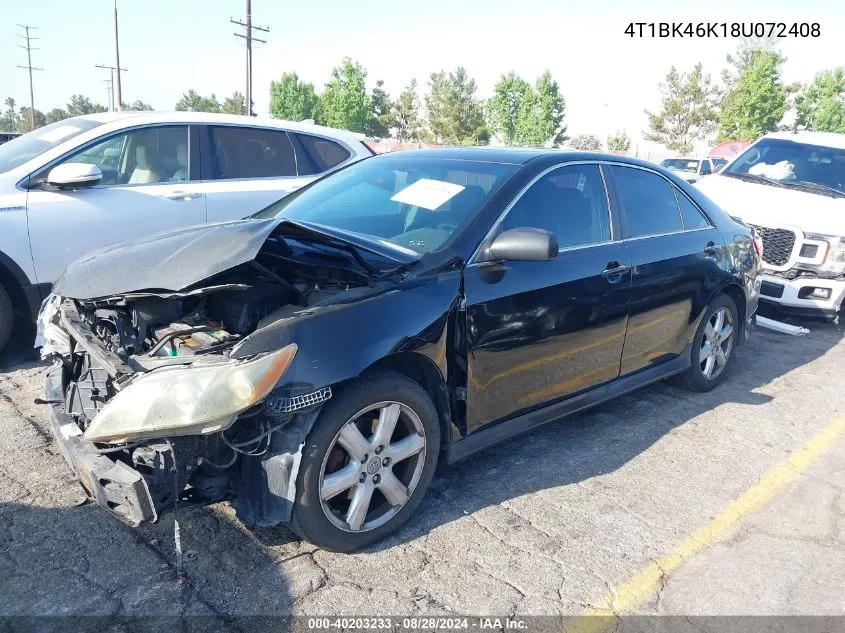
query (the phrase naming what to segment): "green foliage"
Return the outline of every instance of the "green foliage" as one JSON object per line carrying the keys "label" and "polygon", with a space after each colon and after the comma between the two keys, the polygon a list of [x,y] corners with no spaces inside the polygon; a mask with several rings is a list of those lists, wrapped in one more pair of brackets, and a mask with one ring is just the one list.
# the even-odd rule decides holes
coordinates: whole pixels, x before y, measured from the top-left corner
{"label": "green foliage", "polygon": [[699,62],[690,73],[679,73],[673,65],[659,88],[662,97],[660,113],[645,111],[649,122],[649,131],[644,132],[644,139],[660,143],[671,150],[683,153],[690,153],[694,146],[694,141],[702,139],[713,131],[717,118],[717,106],[720,96],[719,87],[712,84],[710,75],[705,75]]}
{"label": "green foliage", "polygon": [[552,77],[550,72],[546,69],[538,78],[533,89],[527,93],[518,114],[516,133],[518,144],[532,146],[544,146],[549,143],[555,147],[559,146],[567,140],[566,131],[566,126],[562,125],[565,109],[565,101],[560,93],[558,84]]}
{"label": "green foliage", "polygon": [[48,124],[63,120],[69,117],[69,113],[65,110],[61,108],[54,108],[45,114],[45,119],[46,123]]}
{"label": "green foliage", "polygon": [[274,118],[293,121],[301,121],[307,119],[319,119],[318,112],[318,101],[313,84],[300,81],[298,75],[294,72],[284,72],[279,81],[271,81],[270,92],[270,104],[269,108],[270,116]]}
{"label": "green foliage", "polygon": [[0,118],[0,131],[7,132],[12,132],[17,131],[17,120],[16,103],[15,99],[11,97],[7,97],[4,101],[4,109]]}
{"label": "green foliage", "polygon": [[529,83],[511,71],[506,75],[502,75],[501,79],[495,86],[493,95],[486,104],[487,118],[491,130],[507,145],[513,145],[518,144],[517,129],[523,104],[532,89]]}
{"label": "green foliage", "polygon": [[140,100],[136,100],[128,104],[123,104],[122,109],[126,111],[152,111],[154,107]]}
{"label": "green foliage", "polygon": [[797,116],[796,123],[808,130],[845,133],[845,67],[838,67],[833,69],[823,71],[817,74],[813,82],[796,97],[795,104]]}
{"label": "green foliage", "polygon": [[766,133],[776,130],[786,110],[787,100],[787,90],[781,82],[780,66],[783,58],[776,52],[765,50],[753,51],[749,62],[739,74],[733,87],[724,97],[719,120],[717,142],[729,140],[742,140],[753,141]]}
{"label": "green foliage", "polygon": [[595,134],[578,134],[569,141],[570,146],[575,149],[585,151],[597,151],[601,149],[601,141]]}
{"label": "green foliage", "polygon": [[396,120],[393,111],[393,105],[388,93],[383,89],[383,80],[378,80],[370,98],[371,106],[371,114],[366,133],[368,136],[376,138],[384,138],[389,136],[390,132],[396,125]]}
{"label": "green foliage", "polygon": [[392,112],[397,139],[400,143],[410,141],[418,141],[420,137],[420,130],[419,103],[417,95],[417,83],[415,79],[412,79],[408,86],[400,93],[397,99],[393,104]]}
{"label": "green foliage", "polygon": [[614,134],[608,135],[606,144],[608,151],[617,151],[626,152],[630,149],[631,141],[627,134],[624,130],[619,130]]}
{"label": "green foliage", "polygon": [[213,92],[210,97],[204,97],[200,95],[192,89],[183,94],[182,98],[175,104],[175,110],[180,111],[205,112],[217,113],[221,112],[222,107]]}
{"label": "green foliage", "polygon": [[246,103],[244,94],[236,90],[231,96],[225,99],[221,107],[221,112],[228,114],[246,115]]}
{"label": "green foliage", "polygon": [[105,112],[107,110],[105,106],[93,102],[88,98],[80,94],[73,94],[65,109],[70,117],[101,112]]}
{"label": "green foliage", "polygon": [[45,115],[41,111],[36,108],[34,112],[35,114],[35,126],[32,125],[30,119],[30,108],[27,106],[20,108],[17,118],[16,131],[24,133],[28,132],[43,126],[47,123]]}
{"label": "green foliage", "polygon": [[333,68],[331,78],[320,97],[320,122],[325,125],[357,132],[366,132],[371,120],[371,101],[367,94],[365,85],[367,73],[360,64],[346,57],[339,67]]}
{"label": "green foliage", "polygon": [[469,78],[464,68],[459,67],[453,72],[447,73],[443,71],[431,74],[429,84],[430,90],[425,99],[427,114],[428,134],[435,142],[453,145],[486,143],[489,139],[489,131],[485,125],[482,104],[475,96],[476,84],[474,80]]}

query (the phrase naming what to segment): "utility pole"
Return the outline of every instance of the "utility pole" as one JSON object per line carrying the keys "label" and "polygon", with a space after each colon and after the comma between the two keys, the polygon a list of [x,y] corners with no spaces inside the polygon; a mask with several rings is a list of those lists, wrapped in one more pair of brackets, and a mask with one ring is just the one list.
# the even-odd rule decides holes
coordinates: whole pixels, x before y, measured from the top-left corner
{"label": "utility pole", "polygon": [[[115,104],[115,71],[117,70],[119,75],[119,71],[128,72],[128,68],[119,68],[115,66],[106,65],[100,64],[95,64],[95,68],[100,68],[110,70],[111,92],[112,97],[111,104],[111,111],[118,111],[120,107]],[[119,102],[119,96],[118,98],[118,104]]]}
{"label": "utility pole", "polygon": [[246,114],[251,117],[252,114],[252,41],[266,44],[266,40],[256,38],[252,36],[253,31],[269,32],[269,28],[256,26],[252,26],[251,5],[251,0],[246,0],[246,23],[229,18],[231,23],[244,27],[246,34],[235,33],[234,35],[245,39],[246,43],[246,85],[245,98]]}
{"label": "utility pole", "polygon": [[121,79],[120,75],[121,71],[120,63],[119,48],[118,25],[118,21],[117,0],[114,0],[114,16],[116,64],[115,63],[117,83],[116,84],[116,110],[119,111],[122,109],[122,102]]}
{"label": "utility pole", "polygon": [[114,97],[113,93],[114,87],[114,81],[113,77],[102,80],[106,83],[107,92],[107,96],[109,107],[109,111],[114,111]]}
{"label": "utility pole", "polygon": [[39,39],[30,36],[30,30],[38,28],[31,26],[18,24],[20,28],[24,29],[25,35],[17,34],[21,39],[25,39],[26,46],[18,44],[18,47],[27,50],[27,66],[18,65],[18,68],[27,69],[29,73],[30,103],[30,125],[31,129],[35,129],[35,118],[34,97],[32,73],[33,70],[43,70],[43,68],[37,67],[33,67],[31,61],[31,51],[36,49],[31,48],[31,41]]}

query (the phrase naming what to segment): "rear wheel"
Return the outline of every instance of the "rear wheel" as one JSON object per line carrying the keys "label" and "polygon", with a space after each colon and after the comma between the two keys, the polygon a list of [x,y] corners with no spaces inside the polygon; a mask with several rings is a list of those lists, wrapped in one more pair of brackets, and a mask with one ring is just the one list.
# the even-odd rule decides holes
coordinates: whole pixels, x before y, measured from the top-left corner
{"label": "rear wheel", "polygon": [[738,334],[738,315],[735,303],[728,295],[720,294],[709,304],[694,338],[691,351],[691,368],[677,378],[678,385],[693,391],[704,392],[712,389],[721,382],[729,366],[732,354]]}
{"label": "rear wheel", "polygon": [[2,352],[11,335],[14,322],[14,313],[11,300],[5,288],[0,283],[0,352]]}
{"label": "rear wheel", "polygon": [[356,550],[382,539],[396,530],[407,520],[419,504],[435,471],[440,445],[440,427],[437,411],[427,393],[416,383],[404,376],[391,372],[379,372],[362,377],[339,389],[323,410],[305,444],[297,484],[297,496],[292,515],[292,525],[295,531],[310,542],[329,550],[347,552]]}

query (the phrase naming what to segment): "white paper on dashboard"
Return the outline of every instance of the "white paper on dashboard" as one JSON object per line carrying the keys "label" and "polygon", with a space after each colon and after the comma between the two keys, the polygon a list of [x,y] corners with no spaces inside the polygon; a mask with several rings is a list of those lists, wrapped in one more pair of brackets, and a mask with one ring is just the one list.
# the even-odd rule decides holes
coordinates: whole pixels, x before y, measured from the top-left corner
{"label": "white paper on dashboard", "polygon": [[420,179],[393,196],[390,200],[415,206],[434,211],[463,190],[464,186],[442,181],[427,179]]}

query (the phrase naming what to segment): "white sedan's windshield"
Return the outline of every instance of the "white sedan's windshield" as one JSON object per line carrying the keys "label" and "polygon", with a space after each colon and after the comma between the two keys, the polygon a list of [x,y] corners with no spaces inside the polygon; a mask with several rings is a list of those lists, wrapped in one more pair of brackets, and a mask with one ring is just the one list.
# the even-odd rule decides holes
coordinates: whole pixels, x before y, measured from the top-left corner
{"label": "white sedan's windshield", "polygon": [[802,188],[812,193],[826,194],[845,193],[845,149],[803,143],[785,139],[768,138],[761,140],[751,147],[727,168],[722,173],[728,176],[754,178],[764,181],[773,181],[787,187]]}
{"label": "white sedan's windshield", "polygon": [[698,160],[677,158],[675,159],[667,159],[661,162],[661,166],[671,170],[684,172],[697,173],[699,162]]}
{"label": "white sedan's windshield", "polygon": [[50,124],[18,137],[0,146],[0,173],[5,173],[21,165],[42,153],[86,131],[101,125],[101,122],[80,118],[70,118]]}
{"label": "white sedan's windshield", "polygon": [[272,205],[253,217],[278,217],[314,223],[387,241],[419,253],[437,250],[482,206],[516,169],[517,165],[477,161],[406,156],[398,153],[368,159],[352,165]]}

